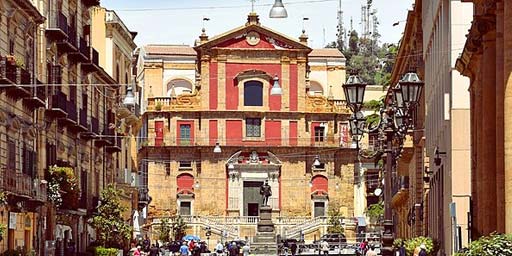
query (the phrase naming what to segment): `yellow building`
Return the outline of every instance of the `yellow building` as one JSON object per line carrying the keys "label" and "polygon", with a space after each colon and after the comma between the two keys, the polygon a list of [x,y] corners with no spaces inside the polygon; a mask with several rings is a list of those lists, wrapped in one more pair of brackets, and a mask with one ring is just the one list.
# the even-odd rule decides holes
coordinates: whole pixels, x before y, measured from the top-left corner
{"label": "yellow building", "polygon": [[299,238],[302,233],[309,242],[327,231],[327,216],[330,208],[339,210],[346,219],[347,237],[354,240],[354,187],[354,163],[356,159],[348,129],[349,110],[344,104],[341,85],[345,78],[345,58],[337,49],[312,49],[307,46],[305,33],[297,40],[262,26],[256,14],[251,12],[245,25],[211,38],[204,31],[194,47],[170,45],[149,45],[141,48],[138,64],[138,80],[144,100],[142,138],[139,160],[144,182],[151,200],[148,210],[148,222],[155,235],[160,218],[182,216],[189,226],[188,232],[204,236],[203,227],[212,227],[212,240],[221,239],[221,230],[226,230],[226,238],[251,238],[255,235],[261,204],[260,187],[266,179],[274,192],[269,200],[278,235]]}
{"label": "yellow building", "polygon": [[39,56],[36,50],[39,25],[44,22],[44,18],[29,0],[16,1],[0,1],[0,146],[1,150],[0,159],[0,188],[1,192],[0,213],[0,224],[5,228],[0,245],[0,251],[20,247],[28,251],[37,250],[41,244],[37,244],[37,237],[41,237],[43,230],[40,223],[44,213],[42,206],[46,203],[46,186],[44,182],[44,167],[37,164],[41,156],[39,149],[40,145],[39,107],[44,106],[44,97],[40,94],[40,90],[29,86],[42,81],[37,70]]}

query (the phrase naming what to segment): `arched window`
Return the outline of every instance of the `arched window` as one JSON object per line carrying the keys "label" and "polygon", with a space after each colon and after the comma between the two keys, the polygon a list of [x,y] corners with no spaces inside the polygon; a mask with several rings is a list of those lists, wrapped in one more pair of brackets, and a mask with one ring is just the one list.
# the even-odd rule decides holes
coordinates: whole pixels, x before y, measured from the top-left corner
{"label": "arched window", "polygon": [[181,174],[177,176],[177,182],[178,192],[185,191],[189,192],[193,191],[194,178],[192,175],[188,174]]}
{"label": "arched window", "polygon": [[192,83],[184,79],[172,79],[167,85],[167,95],[168,97],[173,96],[177,96],[186,93],[192,93],[193,91]]}
{"label": "arched window", "polygon": [[328,192],[328,180],[325,176],[319,175],[312,177],[312,181],[311,192],[320,192],[324,193]]}
{"label": "arched window", "polygon": [[314,95],[323,95],[324,93],[322,85],[317,82],[313,81],[311,81],[310,84],[309,94],[313,96]]}
{"label": "arched window", "polygon": [[244,106],[263,106],[263,83],[259,81],[249,81],[244,83]]}

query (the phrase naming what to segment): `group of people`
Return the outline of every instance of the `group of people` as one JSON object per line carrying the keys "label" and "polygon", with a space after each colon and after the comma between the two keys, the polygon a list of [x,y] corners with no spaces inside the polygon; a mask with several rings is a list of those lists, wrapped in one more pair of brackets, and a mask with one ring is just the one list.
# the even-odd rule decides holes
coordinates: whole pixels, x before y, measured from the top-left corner
{"label": "group of people", "polygon": [[215,250],[214,250],[216,255],[221,255],[238,256],[240,253],[241,250],[243,254],[243,256],[249,256],[250,251],[250,247],[248,243],[247,243],[240,247],[236,242],[226,243],[224,246],[219,240],[216,246],[215,245]]}
{"label": "group of people", "polygon": [[150,245],[149,239],[147,238],[140,242],[135,246],[135,244],[132,244],[132,248],[130,251],[130,256],[161,256],[174,255],[199,256],[203,253],[209,253],[210,251],[204,241],[197,241],[193,240],[180,242],[181,241],[176,241],[165,244],[161,246],[158,243]]}
{"label": "group of people", "polygon": [[287,240],[283,240],[285,241],[282,241],[282,244],[281,248],[280,248],[284,255],[289,256],[287,255],[291,255],[293,256],[297,255],[298,249],[298,247],[296,243],[292,242],[290,244]]}
{"label": "group of people", "polygon": [[[413,253],[413,256],[426,256],[428,255],[426,245],[422,243],[420,246],[416,247]],[[395,251],[395,256],[404,256],[408,255],[406,253],[405,245],[402,241],[402,243]]]}

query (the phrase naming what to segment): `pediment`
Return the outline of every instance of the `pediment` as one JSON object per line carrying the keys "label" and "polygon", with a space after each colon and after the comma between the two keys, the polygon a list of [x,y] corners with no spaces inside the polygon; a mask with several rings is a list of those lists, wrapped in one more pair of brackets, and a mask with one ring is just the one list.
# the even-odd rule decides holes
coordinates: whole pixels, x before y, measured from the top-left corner
{"label": "pediment", "polygon": [[251,23],[226,32],[217,36],[211,38],[207,41],[200,44],[195,47],[195,50],[199,52],[207,49],[216,48],[249,49],[288,50],[302,50],[309,53],[312,49],[295,39],[275,31],[269,28],[262,26],[258,23]]}

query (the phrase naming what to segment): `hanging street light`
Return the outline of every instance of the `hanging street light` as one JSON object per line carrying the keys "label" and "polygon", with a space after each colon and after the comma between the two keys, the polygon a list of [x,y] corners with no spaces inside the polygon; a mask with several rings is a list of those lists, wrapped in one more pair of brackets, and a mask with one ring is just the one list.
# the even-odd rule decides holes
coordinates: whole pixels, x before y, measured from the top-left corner
{"label": "hanging street light", "polygon": [[271,18],[287,18],[288,16],[287,12],[282,2],[282,0],[275,0],[275,2],[270,11],[269,16]]}
{"label": "hanging street light", "polygon": [[135,107],[136,101],[135,94],[134,96],[133,90],[131,86],[129,86],[126,91],[126,95],[123,101],[123,105],[128,108],[130,109],[133,107]]}
{"label": "hanging street light", "polygon": [[282,89],[279,84],[279,79],[277,75],[275,75],[273,79],[273,85],[271,89],[270,95],[282,95]]}
{"label": "hanging street light", "polygon": [[342,85],[346,98],[347,104],[353,112],[358,112],[361,108],[363,103],[366,84],[357,74],[351,74],[348,79],[346,83]]}

